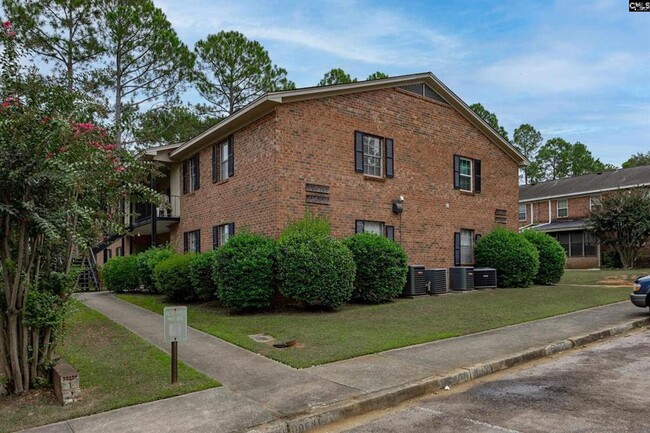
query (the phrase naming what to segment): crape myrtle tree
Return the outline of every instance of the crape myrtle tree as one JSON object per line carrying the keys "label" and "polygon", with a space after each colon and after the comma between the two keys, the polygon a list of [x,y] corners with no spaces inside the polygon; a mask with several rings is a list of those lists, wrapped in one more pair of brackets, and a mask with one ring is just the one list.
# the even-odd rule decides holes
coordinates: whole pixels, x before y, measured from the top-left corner
{"label": "crape myrtle tree", "polygon": [[123,231],[119,209],[120,200],[145,201],[158,199],[154,192],[144,185],[154,166],[135,159],[132,155],[116,147],[106,130],[92,123],[94,105],[63,86],[57,85],[37,75],[35,71],[25,72],[20,66],[11,22],[3,22],[0,31],[0,102],[0,376],[5,378],[10,390],[18,394],[45,380],[54,350],[59,339],[70,291],[74,283],[72,260],[77,251],[84,251],[105,233]]}
{"label": "crape myrtle tree", "polygon": [[638,189],[620,190],[603,197],[601,206],[592,210],[589,222],[590,231],[598,238],[602,245],[612,246],[618,253],[624,268],[631,268],[637,258],[640,248],[650,241],[650,191],[646,188],[636,188]]}

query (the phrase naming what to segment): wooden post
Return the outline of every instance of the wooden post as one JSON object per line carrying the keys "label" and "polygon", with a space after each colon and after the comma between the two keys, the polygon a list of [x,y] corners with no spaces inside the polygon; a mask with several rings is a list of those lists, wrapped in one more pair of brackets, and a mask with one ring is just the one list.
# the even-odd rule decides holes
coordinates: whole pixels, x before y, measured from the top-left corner
{"label": "wooden post", "polygon": [[178,342],[174,340],[171,344],[172,363],[171,370],[171,383],[174,384],[178,382],[178,348],[177,346]]}

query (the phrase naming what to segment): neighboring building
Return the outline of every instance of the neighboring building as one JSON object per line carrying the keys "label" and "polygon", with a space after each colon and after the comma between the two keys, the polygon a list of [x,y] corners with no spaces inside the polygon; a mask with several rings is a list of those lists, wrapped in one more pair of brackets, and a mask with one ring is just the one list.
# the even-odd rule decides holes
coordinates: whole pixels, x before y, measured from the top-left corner
{"label": "neighboring building", "polygon": [[568,255],[567,268],[592,268],[601,266],[601,248],[597,241],[586,229],[586,221],[589,217],[591,209],[600,205],[603,196],[617,190],[638,187],[650,187],[650,165],[642,166],[554,180],[519,187],[519,229],[530,228],[548,233],[557,239],[564,248]]}
{"label": "neighboring building", "polygon": [[277,237],[288,222],[302,218],[307,210],[329,217],[334,237],[342,238],[360,232],[376,232],[403,244],[411,262],[434,268],[474,264],[473,246],[477,238],[498,226],[516,230],[518,169],[527,163],[526,159],[432,74],[426,73],[364,82],[269,93],[184,144],[150,149],[144,156],[166,164],[170,179],[157,181],[158,191],[167,191],[171,199],[180,195],[178,212],[161,219],[159,214],[133,227],[134,238],[150,239],[154,226],[158,244],[167,239],[179,251],[207,251],[220,245],[241,228]]}

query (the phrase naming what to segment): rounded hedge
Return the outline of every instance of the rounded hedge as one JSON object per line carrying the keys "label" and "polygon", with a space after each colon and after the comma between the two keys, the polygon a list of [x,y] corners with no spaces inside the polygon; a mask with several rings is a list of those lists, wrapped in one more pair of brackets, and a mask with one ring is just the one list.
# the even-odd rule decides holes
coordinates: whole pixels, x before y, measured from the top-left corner
{"label": "rounded hedge", "polygon": [[535,284],[549,285],[559,282],[564,272],[566,261],[566,254],[564,249],[557,240],[547,234],[533,230],[525,230],[522,235],[534,245],[537,250],[539,257],[539,269],[533,280]]}
{"label": "rounded hedge", "polygon": [[531,284],[539,268],[539,255],[534,245],[520,234],[499,228],[484,236],[477,242],[475,250],[476,267],[491,267],[497,269],[498,287],[526,287]]}
{"label": "rounded hedge", "polygon": [[206,301],[214,299],[217,297],[217,287],[214,281],[213,275],[213,271],[215,263],[215,251],[208,251],[208,252],[197,254],[192,254],[190,262],[190,277],[194,291],[199,299]]}
{"label": "rounded hedge", "polygon": [[140,284],[139,279],[138,260],[136,256],[118,256],[107,261],[101,268],[101,278],[106,289],[115,292],[120,293],[139,289]]}
{"label": "rounded hedge", "polygon": [[276,245],[273,240],[262,235],[243,232],[230,238],[227,243],[216,250],[214,257],[214,281],[218,289],[219,297],[224,306],[236,311],[242,311],[269,308],[274,295],[274,260]]}
{"label": "rounded hedge", "polygon": [[156,292],[157,289],[155,284],[153,272],[158,263],[164,260],[168,259],[177,255],[178,254],[168,246],[161,246],[159,247],[153,247],[148,249],[141,253],[137,254],[138,262],[138,270],[140,278],[140,284],[147,290],[154,292]]}
{"label": "rounded hedge", "polygon": [[355,234],[344,241],[346,246],[351,250],[356,266],[356,272],[352,301],[375,304],[385,302],[401,294],[406,283],[408,268],[406,254],[400,245],[383,236],[370,233]]}
{"label": "rounded hedge", "polygon": [[356,266],[351,252],[343,243],[328,236],[314,236],[306,232],[297,231],[283,235],[278,246],[278,277],[282,295],[309,305],[320,305],[335,309],[351,298],[355,276]]}
{"label": "rounded hedge", "polygon": [[193,299],[196,295],[190,277],[190,264],[192,257],[189,253],[182,255],[175,255],[165,260],[159,262],[155,267],[153,273],[155,284],[158,291],[168,297],[171,301],[180,302]]}

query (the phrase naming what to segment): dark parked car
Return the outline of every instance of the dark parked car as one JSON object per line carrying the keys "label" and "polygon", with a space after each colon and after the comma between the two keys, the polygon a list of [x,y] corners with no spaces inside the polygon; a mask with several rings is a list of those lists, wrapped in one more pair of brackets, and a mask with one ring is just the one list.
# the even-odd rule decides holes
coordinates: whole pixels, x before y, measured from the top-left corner
{"label": "dark parked car", "polygon": [[639,307],[650,307],[650,275],[641,277],[634,281],[633,293],[630,295],[630,299],[633,304]]}

